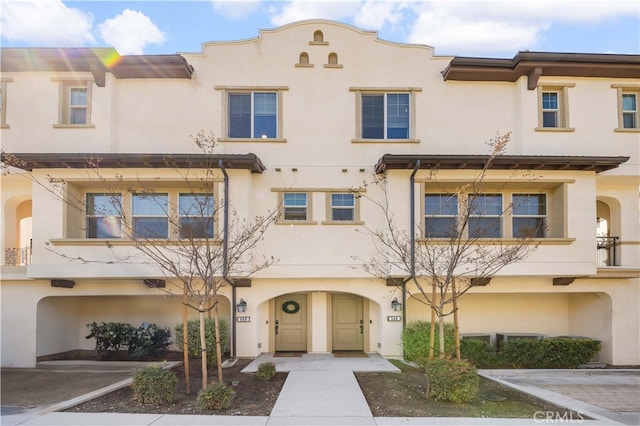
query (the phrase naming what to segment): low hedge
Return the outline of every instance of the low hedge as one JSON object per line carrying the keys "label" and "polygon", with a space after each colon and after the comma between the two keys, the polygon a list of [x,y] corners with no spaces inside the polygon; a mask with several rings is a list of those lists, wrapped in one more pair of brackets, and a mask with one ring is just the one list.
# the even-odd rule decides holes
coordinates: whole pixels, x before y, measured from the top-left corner
{"label": "low hedge", "polygon": [[425,370],[425,374],[427,378],[429,387],[428,396],[436,400],[448,401],[455,403],[463,403],[468,402],[476,396],[479,386],[479,378],[476,368],[466,360],[460,360],[444,358],[436,358],[426,363]]}
{"label": "low hedge", "polygon": [[546,368],[550,369],[559,368],[572,369],[593,360],[601,348],[601,342],[593,339],[559,338],[546,338],[541,340],[521,339],[510,340],[503,343],[499,349],[499,356],[501,360],[514,368]]}
{"label": "low hedge", "polygon": [[514,339],[501,343],[497,350],[491,345],[484,341],[464,338],[461,342],[461,355],[479,368],[519,368],[542,369],[572,369],[589,362],[595,358],[601,348],[601,342],[594,339],[566,338],[546,338],[541,340],[527,339]]}
{"label": "low hedge", "polygon": [[[431,323],[427,321],[411,321],[405,328],[402,334],[402,339],[404,355],[405,359],[416,363],[421,366],[425,366],[428,361],[429,353],[429,346],[431,330]],[[452,323],[444,323],[444,330],[445,353],[449,354],[455,352],[454,327]],[[435,356],[439,356],[439,325],[436,323],[434,344],[435,344],[434,352]]]}

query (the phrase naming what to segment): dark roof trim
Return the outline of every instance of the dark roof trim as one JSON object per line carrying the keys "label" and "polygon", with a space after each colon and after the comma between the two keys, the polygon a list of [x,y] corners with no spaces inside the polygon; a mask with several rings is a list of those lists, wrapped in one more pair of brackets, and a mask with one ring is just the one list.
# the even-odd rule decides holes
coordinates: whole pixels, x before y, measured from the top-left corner
{"label": "dark roof trim", "polygon": [[[559,170],[592,171],[598,173],[615,168],[629,160],[629,157],[579,156],[522,156],[502,155],[494,158],[490,168],[494,170]],[[408,155],[386,154],[375,164],[375,173],[381,173],[393,169],[413,169],[417,161],[420,160],[420,169],[441,169],[445,170],[464,169],[478,170],[483,168],[489,159],[488,155]]]}
{"label": "dark roof trim", "polygon": [[520,52],[511,59],[503,59],[464,57],[454,57],[442,73],[444,80],[473,81],[497,81],[514,82],[526,74],[530,79],[528,86],[530,90],[536,87],[538,77],[543,76],[602,77],[617,78],[640,78],[640,55],[601,54],[561,53],[529,52]]}
{"label": "dark roof trim", "polygon": [[[98,167],[103,168],[218,168],[220,159],[226,169],[242,169],[249,170],[253,173],[262,173],[266,168],[257,155],[252,153],[245,154],[144,154],[85,153],[11,153],[10,165],[26,170],[66,168],[90,168],[97,161]],[[2,161],[7,157],[3,152]]]}
{"label": "dark roof trim", "polygon": [[114,48],[2,48],[0,52],[0,70],[7,72],[41,71],[54,72],[91,72],[98,86],[104,87],[106,72],[111,72],[117,79],[134,78],[175,78],[190,79],[194,68],[179,54],[165,55],[120,55]]}

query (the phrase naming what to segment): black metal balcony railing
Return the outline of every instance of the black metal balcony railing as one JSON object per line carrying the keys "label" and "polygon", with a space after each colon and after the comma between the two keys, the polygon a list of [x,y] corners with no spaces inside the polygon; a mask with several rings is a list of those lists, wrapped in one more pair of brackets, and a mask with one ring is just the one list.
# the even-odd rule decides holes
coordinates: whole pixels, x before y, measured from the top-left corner
{"label": "black metal balcony railing", "polygon": [[20,266],[27,265],[31,263],[31,247],[24,247],[22,248],[5,248],[4,255],[4,266]]}
{"label": "black metal balcony railing", "polygon": [[597,266],[617,266],[616,256],[616,252],[617,242],[620,237],[611,237],[597,236]]}

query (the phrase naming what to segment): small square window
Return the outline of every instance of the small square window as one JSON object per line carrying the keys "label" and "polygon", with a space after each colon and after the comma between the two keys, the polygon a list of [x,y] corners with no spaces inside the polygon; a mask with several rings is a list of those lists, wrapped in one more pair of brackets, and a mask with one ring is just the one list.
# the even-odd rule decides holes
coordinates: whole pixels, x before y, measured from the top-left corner
{"label": "small square window", "polygon": [[363,94],[361,98],[361,134],[363,139],[409,139],[410,135],[410,97],[408,93],[388,93],[386,94]]}
{"label": "small square window", "polygon": [[58,82],[60,86],[59,95],[59,118],[58,123],[53,126],[65,128],[72,127],[93,127],[91,123],[91,81],[70,81],[62,80]]}
{"label": "small square window", "polygon": [[86,234],[87,238],[121,238],[122,234],[121,225],[121,218],[122,196],[118,194],[88,193],[86,196]]}
{"label": "small square window", "polygon": [[307,193],[283,193],[283,221],[308,221],[308,197]]}
{"label": "small square window", "polygon": [[133,231],[135,238],[168,238],[168,193],[152,194],[133,194],[132,207],[133,227]]}
{"label": "small square window", "polygon": [[355,221],[355,199],[354,194],[331,194],[331,221]]}
{"label": "small square window", "polygon": [[450,238],[458,234],[457,226],[458,204],[458,196],[450,194],[426,194],[424,207],[425,215],[425,237],[430,238]]}
{"label": "small square window", "polygon": [[213,238],[214,234],[214,197],[212,193],[180,193],[178,198],[179,204],[179,238],[184,238],[188,239],[197,238]]}

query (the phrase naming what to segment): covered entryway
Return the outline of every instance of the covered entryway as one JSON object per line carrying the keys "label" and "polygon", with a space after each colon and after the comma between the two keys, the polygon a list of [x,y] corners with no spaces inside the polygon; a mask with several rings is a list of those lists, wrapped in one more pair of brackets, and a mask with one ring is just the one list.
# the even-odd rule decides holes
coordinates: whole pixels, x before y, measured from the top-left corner
{"label": "covered entryway", "polygon": [[276,298],[275,333],[275,351],[307,351],[307,298],[306,294],[288,294]]}
{"label": "covered entryway", "polygon": [[351,294],[332,294],[332,349],[335,351],[362,351],[364,348],[364,328],[363,305],[363,297]]}

